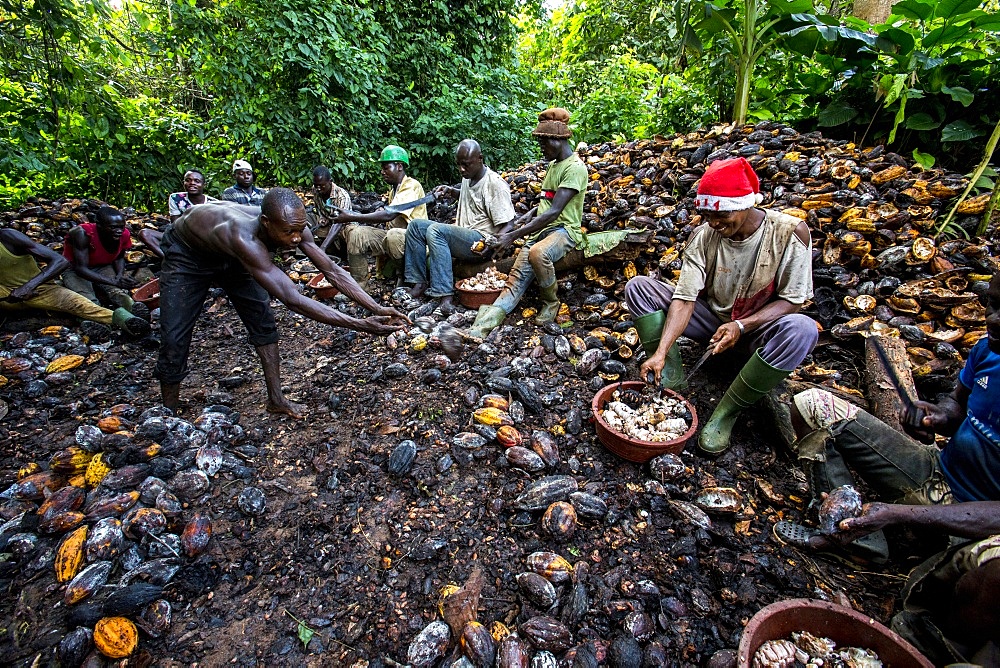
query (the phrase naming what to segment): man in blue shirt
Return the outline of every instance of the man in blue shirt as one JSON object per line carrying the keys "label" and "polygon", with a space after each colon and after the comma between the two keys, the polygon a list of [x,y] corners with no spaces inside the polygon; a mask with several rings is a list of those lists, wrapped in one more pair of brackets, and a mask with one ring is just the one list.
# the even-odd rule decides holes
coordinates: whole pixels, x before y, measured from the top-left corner
{"label": "man in blue shirt", "polygon": [[[813,494],[818,497],[838,486],[854,484],[848,465],[886,502],[866,503],[860,516],[841,521],[833,537],[791,522],[777,522],[773,534],[783,543],[814,550],[846,550],[849,555],[884,562],[889,551],[881,529],[895,525],[920,526],[971,541],[937,554],[917,569],[906,586],[904,609],[893,623],[899,632],[915,630],[922,650],[939,662],[961,661],[984,642],[1000,640],[1000,606],[995,605],[1000,592],[1000,274],[994,276],[984,297],[986,334],[971,350],[954,390],[934,403],[919,400],[914,407],[925,412],[913,434],[926,442],[934,433],[952,436],[943,449],[919,443],[846,402],[816,388],[795,396],[791,420],[798,436],[798,458],[809,474]],[[905,425],[915,422],[905,409],[900,421]]]}

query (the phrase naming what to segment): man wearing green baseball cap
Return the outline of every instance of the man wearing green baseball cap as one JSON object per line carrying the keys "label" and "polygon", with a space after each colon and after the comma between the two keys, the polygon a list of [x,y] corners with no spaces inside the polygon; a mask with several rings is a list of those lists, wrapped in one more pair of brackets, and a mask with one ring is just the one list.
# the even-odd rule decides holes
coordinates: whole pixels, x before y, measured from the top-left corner
{"label": "man wearing green baseball cap", "polygon": [[[422,204],[413,208],[400,212],[380,210],[364,214],[332,207],[336,222],[348,223],[343,232],[347,246],[350,274],[362,287],[366,287],[369,275],[368,256],[375,256],[379,265],[388,259],[398,264],[404,257],[406,228],[412,219],[426,219],[428,215],[426,205]],[[387,196],[389,206],[396,206],[422,198],[425,194],[421,184],[415,179],[406,175],[405,171],[409,164],[409,157],[406,150],[396,145],[388,145],[382,151],[379,158],[382,178],[391,188]]]}

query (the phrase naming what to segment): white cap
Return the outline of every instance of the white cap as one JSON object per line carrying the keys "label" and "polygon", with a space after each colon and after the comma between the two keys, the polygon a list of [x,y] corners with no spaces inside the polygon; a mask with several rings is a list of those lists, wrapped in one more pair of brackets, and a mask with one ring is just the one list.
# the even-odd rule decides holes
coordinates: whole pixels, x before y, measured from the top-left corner
{"label": "white cap", "polygon": [[242,160],[236,159],[233,164],[232,171],[235,172],[239,170],[248,170],[252,172],[253,170],[249,162]]}

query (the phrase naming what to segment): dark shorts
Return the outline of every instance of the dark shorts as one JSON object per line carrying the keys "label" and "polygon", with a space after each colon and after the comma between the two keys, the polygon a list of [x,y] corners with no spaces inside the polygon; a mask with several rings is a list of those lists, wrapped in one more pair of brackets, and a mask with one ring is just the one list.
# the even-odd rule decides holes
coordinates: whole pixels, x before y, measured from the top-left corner
{"label": "dark shorts", "polygon": [[201,312],[210,287],[215,283],[224,290],[248,331],[250,343],[255,346],[277,343],[279,338],[273,312],[270,306],[270,296],[252,277],[238,260],[229,256],[202,254],[186,245],[169,226],[161,241],[164,256],[160,278],[160,324],[161,348],[154,375],[165,383],[179,383],[188,373],[187,361],[194,325]]}

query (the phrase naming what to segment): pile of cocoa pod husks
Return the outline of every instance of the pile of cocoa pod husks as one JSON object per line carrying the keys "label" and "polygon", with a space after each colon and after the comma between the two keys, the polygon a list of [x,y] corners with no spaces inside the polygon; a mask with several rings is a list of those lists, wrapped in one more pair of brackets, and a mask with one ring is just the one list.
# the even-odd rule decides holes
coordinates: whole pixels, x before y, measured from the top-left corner
{"label": "pile of cocoa pod husks", "polygon": [[[763,122],[741,127],[726,125],[665,138],[579,147],[578,151],[590,171],[591,184],[586,195],[584,225],[591,231],[638,228],[654,230],[654,237],[633,262],[605,277],[589,266],[587,279],[609,289],[638,273],[658,272],[669,281],[678,277],[685,240],[702,219],[692,205],[698,179],[713,160],[746,157],[761,179],[762,207],[777,209],[807,222],[813,239],[815,297],[805,310],[837,339],[875,332],[906,338],[918,383],[922,376],[953,373],[970,347],[984,335],[984,308],[977,302],[1000,265],[997,238],[935,240],[936,225],[948,212],[969,181],[965,177],[938,169],[926,169],[880,146],[862,148],[846,141],[826,139],[818,131],[804,134],[779,123]],[[536,206],[546,165],[541,161],[504,174],[512,188],[517,212]],[[991,197],[988,192],[963,201],[952,223],[966,234],[975,234]]]}
{"label": "pile of cocoa pod husks", "polygon": [[[51,579],[53,598],[58,599],[52,618],[65,634],[57,650],[59,665],[85,665],[91,654],[117,660],[135,653],[140,643],[140,633],[155,639],[170,631],[174,585],[195,593],[211,585],[200,556],[207,552],[213,525],[206,506],[212,498],[213,479],[247,480],[257,473],[248,463],[256,451],[239,424],[240,414],[221,404],[207,406],[193,423],[173,416],[166,408],[117,404],[79,425],[73,439],[46,460],[23,464],[14,483],[0,493],[0,551],[10,556],[0,566],[3,579]],[[22,386],[25,397],[31,393],[58,404],[60,389],[73,381],[74,371],[99,360],[102,349],[66,327],[47,327],[35,336],[23,331],[8,341],[0,367]],[[265,497],[258,488],[244,487],[236,504],[249,518],[265,512]],[[72,412],[87,412],[81,402],[76,402]]]}

